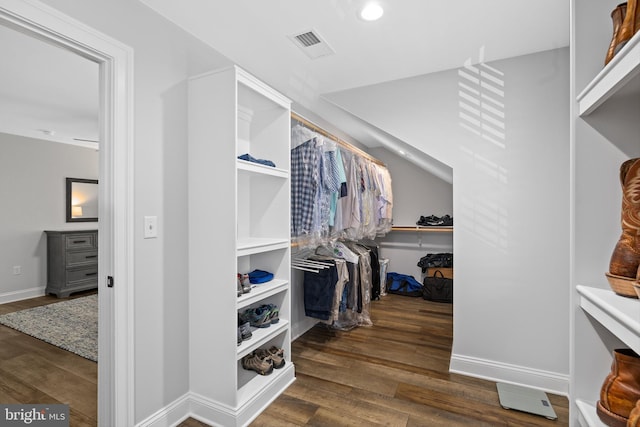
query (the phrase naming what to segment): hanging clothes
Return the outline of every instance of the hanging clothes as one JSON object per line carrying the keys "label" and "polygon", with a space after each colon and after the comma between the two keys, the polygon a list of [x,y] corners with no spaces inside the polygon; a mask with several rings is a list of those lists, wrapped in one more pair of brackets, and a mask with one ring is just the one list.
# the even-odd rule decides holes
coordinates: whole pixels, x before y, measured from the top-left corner
{"label": "hanging clothes", "polygon": [[392,222],[392,189],[388,169],[340,146],[333,140],[310,130],[297,123],[292,129],[291,172],[291,202],[292,217],[291,232],[293,241],[300,245],[314,247],[330,239],[345,238],[352,240],[371,239],[390,231]]}

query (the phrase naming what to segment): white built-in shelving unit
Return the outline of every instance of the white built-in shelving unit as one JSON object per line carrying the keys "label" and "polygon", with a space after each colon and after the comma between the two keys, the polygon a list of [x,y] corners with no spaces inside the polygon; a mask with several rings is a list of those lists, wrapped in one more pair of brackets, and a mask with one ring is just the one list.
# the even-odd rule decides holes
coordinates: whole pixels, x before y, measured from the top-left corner
{"label": "white built-in shelving unit", "polygon": [[[189,253],[190,381],[193,415],[216,425],[239,426],[248,424],[295,380],[294,367],[291,362],[290,295],[290,100],[236,66],[194,77],[188,83],[189,130],[188,167]],[[278,305],[280,321],[267,328],[253,328],[253,337],[237,346],[237,315],[247,309],[269,303]],[[274,346],[285,349],[286,366],[265,376],[242,368],[241,359],[258,348]],[[256,286],[248,293],[237,296],[236,274],[250,272],[257,269],[274,273],[274,280]],[[237,159],[242,154],[275,162],[275,167]]]}
{"label": "white built-in shelving unit", "polygon": [[570,387],[571,409],[570,426],[604,426],[596,414],[596,405],[604,378],[610,372],[614,348],[631,348],[640,354],[640,301],[615,294],[608,285],[605,276],[613,249],[620,235],[621,186],[619,180],[619,166],[627,159],[640,156],[640,32],[604,67],[604,60],[613,32],[611,13],[619,2],[607,0],[571,0],[572,29],[571,40],[572,74],[571,78],[572,98],[571,131],[572,227],[571,337],[571,383]]}

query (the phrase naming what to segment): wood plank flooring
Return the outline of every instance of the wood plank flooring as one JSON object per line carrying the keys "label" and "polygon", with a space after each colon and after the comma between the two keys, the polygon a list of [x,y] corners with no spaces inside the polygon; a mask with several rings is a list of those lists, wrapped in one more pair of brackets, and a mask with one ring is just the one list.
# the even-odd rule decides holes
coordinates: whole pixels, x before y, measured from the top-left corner
{"label": "wood plank flooring", "polygon": [[[2,325],[0,325],[0,402],[33,404],[50,403],[70,404],[70,426],[74,427],[97,426],[97,363]],[[6,313],[67,300],[49,296],[36,298],[0,305],[0,315]],[[72,295],[70,299],[88,295],[96,291],[88,291]]]}
{"label": "wood plank flooring", "polygon": [[358,328],[348,332],[334,331],[318,325],[298,339],[292,345],[292,357],[296,367],[296,382],[252,423],[252,427],[271,426],[448,426],[568,426],[568,401],[566,397],[547,394],[559,418],[555,422],[542,417],[501,408],[494,382],[448,373],[452,341],[452,305],[428,302],[418,298],[388,295],[372,303],[371,316],[374,326]]}
{"label": "wood plank flooring", "polygon": [[[559,418],[554,422],[538,416],[501,409],[493,382],[448,373],[452,339],[452,305],[387,294],[381,301],[372,302],[371,316],[374,326],[358,328],[348,332],[334,331],[318,325],[292,343],[292,357],[295,364],[297,380],[252,423],[252,427],[321,426],[469,426],[568,426],[568,401],[564,396],[548,395]],[[69,403],[72,427],[96,426],[97,422],[97,364],[34,338],[0,325],[0,403]],[[58,301],[55,297],[42,297],[0,306],[0,314]],[[179,427],[201,427],[207,425],[193,419],[187,419]]]}

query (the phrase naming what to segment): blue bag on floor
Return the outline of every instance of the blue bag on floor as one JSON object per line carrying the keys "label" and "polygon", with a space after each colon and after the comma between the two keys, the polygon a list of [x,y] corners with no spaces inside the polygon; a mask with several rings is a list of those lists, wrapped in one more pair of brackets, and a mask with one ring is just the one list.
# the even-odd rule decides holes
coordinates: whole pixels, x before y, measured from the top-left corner
{"label": "blue bag on floor", "polygon": [[387,275],[387,280],[386,284],[388,293],[414,297],[422,297],[423,293],[423,285],[412,276],[393,272],[389,272]]}

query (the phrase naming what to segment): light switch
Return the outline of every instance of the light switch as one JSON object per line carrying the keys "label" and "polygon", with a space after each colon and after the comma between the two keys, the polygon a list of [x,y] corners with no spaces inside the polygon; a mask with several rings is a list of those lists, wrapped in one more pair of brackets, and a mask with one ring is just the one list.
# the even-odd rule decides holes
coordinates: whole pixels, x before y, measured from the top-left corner
{"label": "light switch", "polygon": [[157,216],[145,216],[144,219],[144,237],[145,239],[152,238],[157,238]]}

